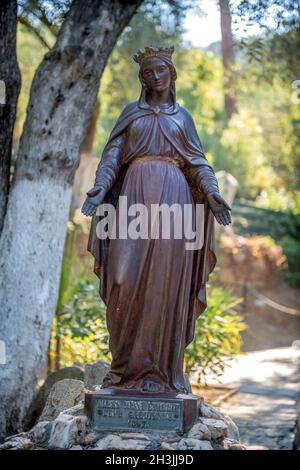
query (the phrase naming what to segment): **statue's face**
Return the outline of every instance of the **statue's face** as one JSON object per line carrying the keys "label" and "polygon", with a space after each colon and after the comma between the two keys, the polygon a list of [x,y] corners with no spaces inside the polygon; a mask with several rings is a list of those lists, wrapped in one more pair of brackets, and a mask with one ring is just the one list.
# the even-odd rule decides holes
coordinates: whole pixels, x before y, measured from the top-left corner
{"label": "statue's face", "polygon": [[146,85],[148,90],[163,91],[170,87],[171,79],[171,75],[170,70],[167,64],[161,59],[157,57],[149,57],[143,61],[141,73],[142,79]]}

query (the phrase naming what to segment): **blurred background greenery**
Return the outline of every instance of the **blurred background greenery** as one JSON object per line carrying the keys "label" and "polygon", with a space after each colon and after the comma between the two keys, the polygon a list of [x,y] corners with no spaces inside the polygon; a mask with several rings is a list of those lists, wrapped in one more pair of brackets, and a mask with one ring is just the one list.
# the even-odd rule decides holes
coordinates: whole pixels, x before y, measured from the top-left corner
{"label": "blurred background greenery", "polygon": [[[289,284],[300,287],[300,201],[299,180],[300,158],[300,106],[292,100],[292,82],[300,77],[299,45],[300,41],[299,25],[292,22],[292,15],[285,15],[291,22],[286,28],[269,30],[263,29],[258,34],[234,41],[235,58],[231,65],[231,74],[234,90],[235,111],[229,117],[224,106],[224,81],[225,73],[220,41],[203,48],[195,47],[185,39],[185,12],[177,7],[172,11],[161,2],[146,2],[125,29],[112,53],[101,81],[92,147],[92,154],[100,157],[110,131],[124,106],[139,97],[138,67],[132,60],[132,55],[146,44],[175,45],[174,62],[179,76],[176,83],[178,103],[192,112],[207,158],[216,170],[224,170],[233,175],[238,182],[237,194],[233,206],[234,232],[244,237],[268,236],[272,242],[280,246],[287,261],[283,275]],[[70,217],[62,269],[60,292],[48,353],[48,369],[53,370],[68,365],[110,358],[105,320],[105,307],[98,298],[98,279],[94,276],[90,256],[85,252],[89,221],[80,220],[73,210]],[[207,371],[221,373],[226,359],[240,352],[242,348],[241,333],[246,326],[238,306],[242,299],[225,286],[218,283],[214,276],[209,285],[209,307],[198,321],[195,341],[186,351],[186,371],[198,370],[200,381],[204,381]],[[43,37],[43,41],[25,21],[20,21],[18,33],[18,57],[23,78],[14,137],[14,145],[16,149],[22,131],[32,78],[49,45],[54,44],[56,33],[54,26],[51,30],[44,26],[39,32]],[[268,14],[268,7],[261,2],[251,2],[257,9],[245,8],[245,2],[240,1],[232,12],[232,18],[260,21]],[[289,12],[289,2],[282,2],[283,7]],[[185,2],[190,9],[193,2]]]}

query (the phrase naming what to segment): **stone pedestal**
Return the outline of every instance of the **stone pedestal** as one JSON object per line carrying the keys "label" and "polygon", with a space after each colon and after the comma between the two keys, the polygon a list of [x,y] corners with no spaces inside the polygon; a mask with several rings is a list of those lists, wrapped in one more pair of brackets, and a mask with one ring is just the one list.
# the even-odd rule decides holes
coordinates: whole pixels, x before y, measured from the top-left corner
{"label": "stone pedestal", "polygon": [[199,415],[199,408],[204,399],[192,394],[160,393],[140,392],[110,388],[106,388],[101,390],[93,392],[87,392],[85,395],[85,412],[95,430],[102,431],[132,431],[137,432],[148,431],[174,431],[179,433],[183,433],[189,430],[195,423]]}

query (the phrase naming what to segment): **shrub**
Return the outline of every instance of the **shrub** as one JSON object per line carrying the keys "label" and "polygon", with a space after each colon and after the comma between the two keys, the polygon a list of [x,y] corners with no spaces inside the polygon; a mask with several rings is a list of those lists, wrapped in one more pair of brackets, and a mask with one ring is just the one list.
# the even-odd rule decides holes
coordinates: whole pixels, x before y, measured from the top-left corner
{"label": "shrub", "polygon": [[188,373],[195,373],[199,383],[205,384],[207,374],[213,374],[215,377],[221,375],[224,370],[227,360],[241,352],[242,339],[239,333],[246,328],[241,315],[234,309],[243,299],[233,297],[231,288],[225,288],[221,286],[213,286],[208,289],[209,293],[208,298],[208,307],[196,322],[195,338],[186,350],[185,357],[185,368]]}
{"label": "shrub", "polygon": [[[203,382],[208,372],[217,375],[222,373],[227,359],[232,357],[241,351],[241,338],[240,333],[245,327],[241,317],[234,308],[242,300],[233,297],[230,289],[217,286],[209,289],[209,306],[197,321],[194,341],[187,349],[185,355],[185,368],[188,373],[196,371],[199,381]],[[106,327],[105,306],[99,299],[98,286],[99,281],[96,276],[76,279],[70,303],[64,306],[58,315],[61,347],[60,356],[61,366],[66,366],[74,363],[81,364],[102,359],[110,360],[109,343],[109,335]]]}

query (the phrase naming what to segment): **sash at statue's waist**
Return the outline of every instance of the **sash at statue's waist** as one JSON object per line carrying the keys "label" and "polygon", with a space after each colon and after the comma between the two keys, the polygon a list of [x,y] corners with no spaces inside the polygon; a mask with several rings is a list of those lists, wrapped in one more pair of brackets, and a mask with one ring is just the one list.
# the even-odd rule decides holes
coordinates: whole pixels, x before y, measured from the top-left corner
{"label": "sash at statue's waist", "polygon": [[180,168],[184,167],[184,162],[182,162],[176,159],[169,156],[161,155],[144,155],[146,156],[141,156],[135,157],[131,162],[130,160],[129,165],[137,164],[137,163],[145,161],[156,161],[158,160],[173,164]]}
{"label": "sash at statue's waist", "polygon": [[[136,157],[131,160],[128,164],[129,166],[134,165],[140,162],[147,161],[153,161],[157,160],[172,164],[173,164],[179,168],[183,168],[185,166],[184,162],[176,159],[169,156],[163,155],[146,155],[144,156]],[[192,193],[197,203],[204,203],[205,197],[204,193],[201,190],[201,189],[190,184],[189,186]]]}

